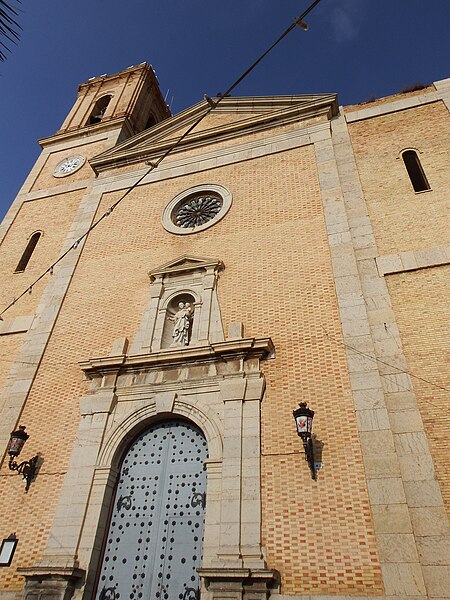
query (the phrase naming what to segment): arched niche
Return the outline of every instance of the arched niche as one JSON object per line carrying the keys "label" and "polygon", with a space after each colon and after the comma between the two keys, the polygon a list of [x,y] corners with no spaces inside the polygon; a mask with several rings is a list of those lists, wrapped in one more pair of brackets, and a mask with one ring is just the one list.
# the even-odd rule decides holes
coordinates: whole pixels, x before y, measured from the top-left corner
{"label": "arched niche", "polygon": [[151,281],[149,304],[144,315],[136,337],[132,343],[130,353],[135,354],[154,352],[172,347],[173,339],[172,335],[174,321],[169,320],[175,316],[179,302],[192,302],[194,309],[188,346],[203,345],[224,341],[224,335],[217,293],[217,283],[224,266],[221,260],[184,255],[153,270],[149,274]]}
{"label": "arched niche", "polygon": [[174,295],[168,302],[167,305],[161,344],[162,349],[173,347],[183,347],[188,346],[192,339],[192,335],[194,327],[196,300],[195,296],[191,293],[187,292],[182,292]]}

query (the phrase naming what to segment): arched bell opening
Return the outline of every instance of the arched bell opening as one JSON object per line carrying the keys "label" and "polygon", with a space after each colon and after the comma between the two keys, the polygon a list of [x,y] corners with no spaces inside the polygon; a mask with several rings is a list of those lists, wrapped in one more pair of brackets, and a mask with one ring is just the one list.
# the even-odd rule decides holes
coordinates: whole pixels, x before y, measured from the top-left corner
{"label": "arched bell opening", "polygon": [[197,569],[201,568],[206,494],[206,472],[203,464],[208,457],[207,441],[203,433],[189,421],[177,418],[154,423],[138,434],[122,455],[115,492],[112,496],[109,520],[103,546],[101,563],[98,571],[95,596],[96,600],[105,600],[151,598],[166,600],[174,598],[198,598],[200,585]]}
{"label": "arched bell opening", "polygon": [[195,298],[193,294],[186,292],[174,295],[167,304],[164,322],[164,327],[161,342],[161,348],[180,347],[185,347],[189,345],[192,339],[192,335],[195,316]]}
{"label": "arched bell opening", "polygon": [[92,125],[100,123],[103,119],[105,115],[106,110],[112,98],[112,95],[105,95],[98,99],[96,102],[88,120],[87,125]]}

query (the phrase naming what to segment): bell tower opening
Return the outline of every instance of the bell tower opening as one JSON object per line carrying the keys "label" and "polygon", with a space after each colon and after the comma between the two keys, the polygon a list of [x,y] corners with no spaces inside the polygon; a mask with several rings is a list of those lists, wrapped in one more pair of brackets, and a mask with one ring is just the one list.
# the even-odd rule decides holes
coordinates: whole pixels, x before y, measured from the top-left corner
{"label": "bell tower opening", "polygon": [[100,125],[102,129],[106,128],[117,129],[119,133],[117,140],[121,141],[142,131],[149,126],[156,124],[171,116],[170,111],[161,93],[156,75],[152,67],[146,63],[142,63],[115,74],[93,77],[78,87],[78,98],[56,135]]}
{"label": "bell tower opening", "polygon": [[99,123],[103,120],[106,110],[111,100],[112,96],[110,95],[105,95],[96,102],[88,121],[87,125],[93,125]]}

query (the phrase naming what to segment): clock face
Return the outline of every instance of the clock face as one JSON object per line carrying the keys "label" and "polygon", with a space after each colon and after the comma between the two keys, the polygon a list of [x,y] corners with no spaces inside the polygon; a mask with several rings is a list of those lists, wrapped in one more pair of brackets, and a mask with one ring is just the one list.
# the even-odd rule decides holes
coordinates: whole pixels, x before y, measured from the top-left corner
{"label": "clock face", "polygon": [[75,172],[83,166],[86,160],[86,158],[80,155],[75,155],[64,159],[58,163],[52,174],[56,177],[63,177],[70,174]]}

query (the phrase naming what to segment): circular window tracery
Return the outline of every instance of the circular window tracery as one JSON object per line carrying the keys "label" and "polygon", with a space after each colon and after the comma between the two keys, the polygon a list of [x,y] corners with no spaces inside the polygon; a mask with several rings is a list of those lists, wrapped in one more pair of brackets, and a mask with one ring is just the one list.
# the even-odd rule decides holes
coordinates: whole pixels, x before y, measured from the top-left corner
{"label": "circular window tracery", "polygon": [[167,231],[177,234],[187,234],[199,232],[213,225],[223,218],[228,211],[231,205],[232,199],[231,193],[224,186],[213,184],[192,187],[177,195],[165,208],[162,217],[162,224]]}
{"label": "circular window tracery", "polygon": [[220,211],[223,204],[222,199],[217,196],[200,194],[191,196],[181,202],[179,207],[174,210],[172,218],[175,224],[184,228],[191,228],[201,226],[214,218]]}

